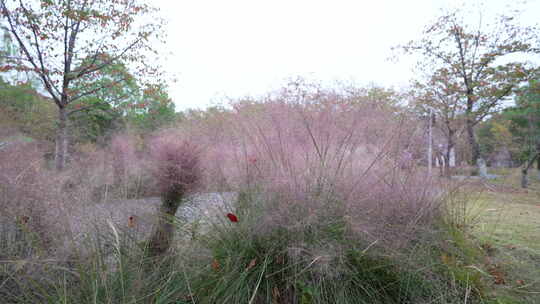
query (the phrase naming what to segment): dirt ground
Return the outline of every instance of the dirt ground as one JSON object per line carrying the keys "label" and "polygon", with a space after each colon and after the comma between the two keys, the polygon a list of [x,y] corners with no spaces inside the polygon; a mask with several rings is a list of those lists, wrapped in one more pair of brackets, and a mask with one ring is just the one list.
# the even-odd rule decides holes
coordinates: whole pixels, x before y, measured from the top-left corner
{"label": "dirt ground", "polygon": [[[111,224],[120,231],[129,232],[138,239],[146,238],[152,232],[152,227],[156,220],[157,212],[160,202],[160,198],[143,198],[145,199],[115,200],[109,202],[75,207],[69,209],[67,216],[66,233],[62,236],[64,240],[56,240],[64,244],[64,251],[82,244],[90,237],[111,232]],[[235,193],[204,193],[191,196],[181,205],[176,215],[178,222],[182,225],[187,225],[195,221],[212,216],[224,216],[229,212],[233,211],[232,203],[235,197]]]}

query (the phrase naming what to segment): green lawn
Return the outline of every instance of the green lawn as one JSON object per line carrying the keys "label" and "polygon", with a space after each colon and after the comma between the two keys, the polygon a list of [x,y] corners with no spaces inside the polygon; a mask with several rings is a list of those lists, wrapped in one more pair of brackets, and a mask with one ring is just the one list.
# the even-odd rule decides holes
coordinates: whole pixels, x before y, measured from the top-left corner
{"label": "green lawn", "polygon": [[473,233],[480,241],[483,248],[489,253],[485,263],[498,271],[505,282],[493,282],[489,287],[492,293],[502,299],[497,303],[540,303],[540,183],[535,170],[530,177],[530,189],[523,189],[519,188],[520,174],[519,170],[505,170],[502,177],[485,184],[479,191],[473,202],[475,218]]}
{"label": "green lawn", "polygon": [[506,200],[506,197],[496,197],[498,195],[488,194],[482,199],[486,201],[482,203],[483,207],[477,223],[475,226],[475,233],[482,238],[488,239],[500,245],[515,246],[538,253],[540,252],[540,205],[526,204]]}

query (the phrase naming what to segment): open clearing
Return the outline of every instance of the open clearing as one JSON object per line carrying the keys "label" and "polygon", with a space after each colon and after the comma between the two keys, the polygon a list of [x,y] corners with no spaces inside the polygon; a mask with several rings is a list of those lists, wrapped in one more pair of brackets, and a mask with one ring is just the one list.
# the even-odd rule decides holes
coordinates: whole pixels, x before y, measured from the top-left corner
{"label": "open clearing", "polygon": [[[503,298],[512,294],[512,298],[519,298],[525,303],[540,303],[540,182],[535,176],[531,176],[531,184],[528,190],[519,188],[519,170],[507,170],[506,177],[494,181],[485,186],[486,190],[479,192],[474,201],[477,208],[471,215],[475,217],[473,233],[480,241],[482,246],[488,253],[488,263],[497,269],[504,280],[492,284],[492,292]],[[507,303],[523,303],[510,301]]]}

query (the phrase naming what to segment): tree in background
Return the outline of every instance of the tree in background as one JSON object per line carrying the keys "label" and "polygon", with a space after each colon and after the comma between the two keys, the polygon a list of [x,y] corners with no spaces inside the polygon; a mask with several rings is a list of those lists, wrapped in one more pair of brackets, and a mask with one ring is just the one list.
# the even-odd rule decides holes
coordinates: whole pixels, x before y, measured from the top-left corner
{"label": "tree in background", "polygon": [[536,160],[538,161],[538,169],[540,172],[540,76],[532,80],[524,87],[520,89],[518,97],[516,101],[516,106],[506,110],[504,114],[511,120],[512,124],[511,131],[516,139],[515,142],[520,153],[520,159],[522,163],[522,187],[526,188],[528,184],[528,171],[533,165]]}
{"label": "tree in background", "polygon": [[44,88],[58,109],[58,123],[56,139],[55,158],[56,167],[59,171],[65,167],[68,145],[68,117],[72,111],[80,111],[72,107],[75,103],[85,97],[94,95],[103,90],[122,85],[123,81],[95,86],[89,81],[87,86],[75,86],[76,81],[82,79],[86,81],[102,79],[106,68],[121,62],[129,66],[140,79],[148,79],[148,75],[155,79],[160,79],[159,71],[150,56],[155,53],[151,39],[160,37],[162,20],[151,15],[157,11],[148,5],[136,0],[115,1],[109,0],[64,0],[56,1],[46,0],[32,1],[0,0],[0,8],[3,18],[2,23],[8,30],[20,52],[19,56],[9,56],[0,69],[7,70],[28,71],[38,76]]}
{"label": "tree in background", "polygon": [[[95,142],[125,125],[124,118],[128,111],[132,106],[140,103],[142,93],[137,80],[129,71],[125,64],[119,61],[115,63],[107,65],[100,71],[101,77],[97,79],[93,77],[83,77],[74,81],[73,85],[76,90],[83,91],[95,91],[95,93],[83,97],[73,103],[69,119],[73,137],[82,142]],[[109,56],[104,55],[98,63],[99,65],[111,59]],[[91,57],[86,60],[93,60]]]}
{"label": "tree in background", "polygon": [[464,105],[461,94],[457,93],[454,89],[456,85],[452,81],[451,76],[446,69],[439,69],[433,73],[427,83],[415,82],[412,89],[413,106],[423,115],[428,115],[430,112],[436,117],[434,126],[440,130],[444,137],[446,143],[443,153],[445,170],[447,173],[451,163],[452,153],[455,155],[455,147],[457,142],[457,138],[465,129]]}
{"label": "tree in background", "polygon": [[125,113],[127,123],[141,132],[146,133],[158,130],[160,128],[172,125],[175,122],[179,119],[179,115],[175,111],[175,106],[167,92],[167,87],[163,85],[149,85],[142,90],[142,94],[136,102],[128,104]]}
{"label": "tree in background", "polygon": [[74,108],[81,111],[72,112],[69,118],[69,124],[73,138],[72,142],[78,142],[82,143],[87,142],[95,143],[99,142],[104,143],[107,136],[118,130],[124,125],[121,112],[105,101],[96,97],[92,97],[84,101],[84,103],[81,102],[80,108]]}
{"label": "tree in background", "polygon": [[11,84],[0,77],[0,129],[4,132],[0,132],[0,138],[4,136],[10,136],[15,134],[21,132],[26,136],[39,140],[50,140],[54,139],[54,124],[52,119],[54,116],[54,106],[50,103],[33,88],[31,84],[27,82],[23,82],[16,84]]}
{"label": "tree in background", "polygon": [[448,76],[438,80],[447,88],[449,96],[460,96],[459,101],[464,110],[467,136],[472,152],[472,160],[473,164],[482,157],[481,152],[474,130],[475,126],[486,117],[499,110],[502,102],[508,97],[525,81],[530,77],[532,68],[522,62],[512,61],[508,62],[511,54],[523,54],[540,53],[538,46],[538,29],[534,27],[526,27],[517,25],[513,16],[502,16],[492,24],[483,25],[479,20],[478,26],[471,26],[464,21],[464,14],[459,10],[455,10],[440,17],[423,31],[423,37],[400,47],[407,53],[420,55],[419,69],[430,75],[427,79],[432,79],[432,70],[439,74],[443,73]]}
{"label": "tree in background", "polygon": [[0,22],[0,33],[1,31],[0,40],[0,72],[2,75],[4,81],[11,84],[15,84],[25,83],[29,84],[34,87],[37,87],[39,84],[39,80],[34,75],[27,71],[19,71],[11,69],[8,62],[14,59],[18,56],[20,50],[14,42],[9,32],[8,28],[1,26]]}
{"label": "tree in background", "polygon": [[479,124],[476,133],[478,137],[478,140],[482,150],[482,154],[488,156],[493,156],[503,151],[507,151],[511,159],[512,163],[519,162],[520,152],[519,144],[512,131],[512,123],[509,119],[505,109],[503,112],[492,116]]}

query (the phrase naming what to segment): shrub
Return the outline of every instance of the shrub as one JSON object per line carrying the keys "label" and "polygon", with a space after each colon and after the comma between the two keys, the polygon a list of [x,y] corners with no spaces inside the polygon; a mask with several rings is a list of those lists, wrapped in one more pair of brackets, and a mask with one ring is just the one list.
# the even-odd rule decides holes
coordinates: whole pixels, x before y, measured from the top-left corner
{"label": "shrub", "polygon": [[174,226],[171,218],[174,217],[180,204],[187,194],[191,193],[198,187],[201,177],[201,170],[199,160],[200,149],[191,141],[185,139],[179,138],[173,134],[165,134],[154,141],[152,145],[153,166],[151,170],[156,181],[157,187],[161,197],[160,218],[156,228],[149,242],[150,255],[154,256],[163,254],[169,249],[173,236],[173,232]]}

